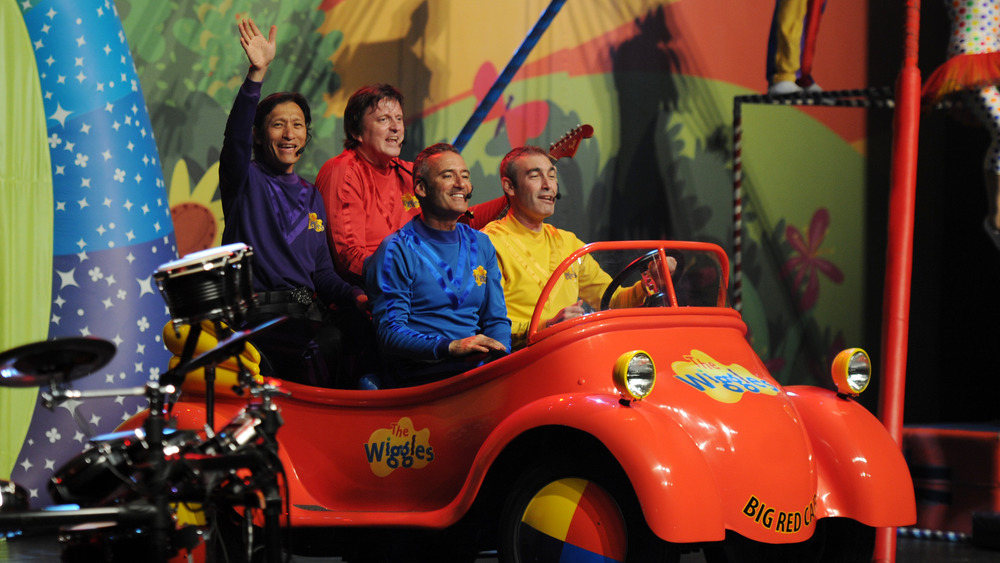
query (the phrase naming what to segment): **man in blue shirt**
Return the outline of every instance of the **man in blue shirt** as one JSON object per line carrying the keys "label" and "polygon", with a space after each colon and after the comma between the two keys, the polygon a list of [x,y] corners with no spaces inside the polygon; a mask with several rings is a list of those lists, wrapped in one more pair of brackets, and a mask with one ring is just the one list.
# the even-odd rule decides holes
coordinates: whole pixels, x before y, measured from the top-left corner
{"label": "man in blue shirt", "polygon": [[414,192],[420,203],[421,213],[396,232],[384,239],[375,253],[363,264],[366,287],[370,297],[379,346],[385,356],[388,385],[413,385],[446,377],[479,365],[485,358],[503,354],[510,350],[510,322],[507,316],[495,249],[487,236],[458,221],[467,210],[472,187],[464,160],[453,146],[442,143],[424,149],[414,162]]}

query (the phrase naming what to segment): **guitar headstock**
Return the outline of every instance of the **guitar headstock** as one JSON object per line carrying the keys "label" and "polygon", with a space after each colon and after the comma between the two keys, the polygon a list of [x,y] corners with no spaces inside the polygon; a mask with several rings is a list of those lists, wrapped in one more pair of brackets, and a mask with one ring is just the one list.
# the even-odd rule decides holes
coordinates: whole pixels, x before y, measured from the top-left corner
{"label": "guitar headstock", "polygon": [[588,124],[583,124],[571,129],[558,140],[549,147],[549,156],[554,162],[564,157],[573,157],[577,150],[582,139],[589,138],[593,136],[594,131],[592,126]]}

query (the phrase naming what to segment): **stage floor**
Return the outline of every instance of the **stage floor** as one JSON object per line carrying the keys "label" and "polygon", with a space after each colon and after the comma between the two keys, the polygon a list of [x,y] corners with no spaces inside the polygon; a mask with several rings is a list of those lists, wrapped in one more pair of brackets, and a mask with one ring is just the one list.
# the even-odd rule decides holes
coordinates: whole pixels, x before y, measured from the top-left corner
{"label": "stage floor", "polygon": [[[1000,560],[1000,551],[990,551],[977,548],[968,543],[906,538],[898,538],[896,561],[903,563],[988,563]],[[0,539],[0,563],[51,563],[59,559],[59,550],[52,536],[37,536],[4,541]],[[343,560],[337,558],[308,557],[295,557],[291,560],[297,563],[335,563]],[[700,563],[705,560],[700,553],[683,556],[682,563]],[[476,563],[493,563],[497,561],[496,557],[483,556]]]}

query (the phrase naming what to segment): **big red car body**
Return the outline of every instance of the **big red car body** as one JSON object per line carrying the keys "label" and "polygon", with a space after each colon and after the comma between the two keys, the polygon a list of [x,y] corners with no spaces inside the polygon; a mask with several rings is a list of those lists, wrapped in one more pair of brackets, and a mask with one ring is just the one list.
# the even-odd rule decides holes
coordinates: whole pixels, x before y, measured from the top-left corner
{"label": "big red car body", "polygon": [[[586,246],[562,263],[541,296],[544,303],[557,280],[585,255],[593,255],[612,276],[639,255],[677,256],[680,262],[674,276],[659,275],[660,302],[645,307],[601,310],[541,330],[540,302],[524,349],[449,379],[411,388],[378,390],[326,389],[285,381],[281,385],[291,396],[274,399],[285,422],[276,436],[290,492],[290,523],[293,528],[446,529],[470,517],[474,505],[487,503],[491,527],[525,471],[556,462],[573,467],[601,467],[627,479],[625,490],[633,492],[644,523],[657,539],[677,545],[706,545],[735,535],[760,544],[805,543],[825,518],[849,519],[865,527],[904,526],[916,521],[912,483],[901,452],[877,419],[852,398],[827,388],[779,385],[749,345],[740,313],[727,306],[728,263],[720,247],[702,243],[606,242]],[[638,351],[646,353],[655,365],[656,382],[647,397],[636,401],[615,384],[611,372],[621,356]],[[206,418],[204,396],[187,390],[171,412],[179,428],[201,428]],[[247,400],[221,388],[214,398],[216,427],[220,429],[246,406]],[[645,263],[621,283],[652,283]],[[604,258],[612,254],[626,255],[615,262]]]}

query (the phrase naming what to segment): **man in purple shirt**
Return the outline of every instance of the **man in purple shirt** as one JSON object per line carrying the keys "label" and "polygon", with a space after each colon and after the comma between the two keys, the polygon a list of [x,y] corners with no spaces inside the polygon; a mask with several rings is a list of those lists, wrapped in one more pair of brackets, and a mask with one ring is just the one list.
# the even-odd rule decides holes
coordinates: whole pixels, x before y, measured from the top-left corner
{"label": "man in purple shirt", "polygon": [[318,384],[331,384],[331,372],[336,371],[340,334],[326,319],[326,305],[365,309],[368,299],[362,290],[345,282],[334,269],[326,238],[327,218],[319,190],[293,172],[310,138],[309,127],[311,120],[309,105],[301,94],[290,92],[273,93],[258,104],[263,79],[276,53],[276,26],[272,26],[266,39],[251,19],[239,22],[240,42],[251,64],[228,118],[220,160],[220,186],[225,222],[223,244],[241,242],[253,247],[253,283],[259,306],[251,322],[282,314],[290,319],[280,328],[257,335],[253,341],[264,356],[274,376]]}

